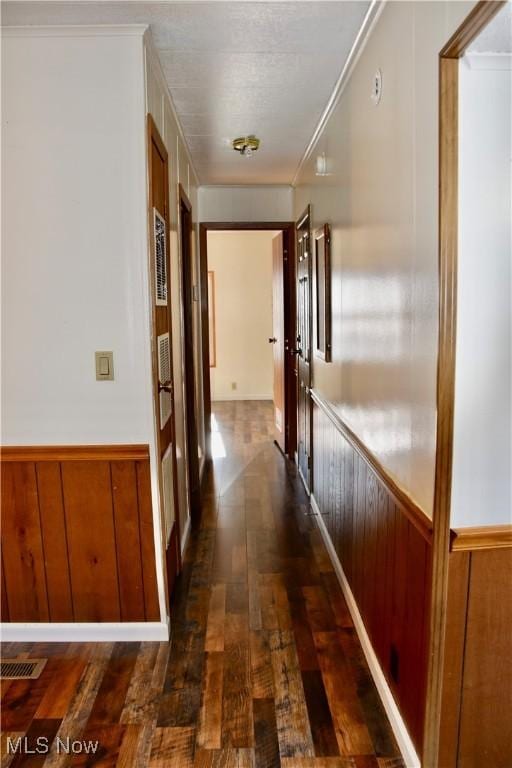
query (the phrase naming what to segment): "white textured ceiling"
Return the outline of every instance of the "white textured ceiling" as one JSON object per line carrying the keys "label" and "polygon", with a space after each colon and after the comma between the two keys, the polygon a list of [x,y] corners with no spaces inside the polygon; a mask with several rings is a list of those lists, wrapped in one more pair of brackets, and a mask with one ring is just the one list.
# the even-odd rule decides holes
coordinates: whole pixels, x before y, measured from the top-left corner
{"label": "white textured ceiling", "polygon": [[477,37],[469,47],[469,52],[482,53],[512,53],[512,2],[508,1]]}
{"label": "white textured ceiling", "polygon": [[[2,1],[2,24],[8,25],[149,23],[180,121],[202,184],[234,184],[290,183],[338,78],[371,3],[362,1],[292,2],[171,2],[56,2]],[[254,132],[261,140],[260,151],[250,159],[241,157],[229,147],[231,138]]]}

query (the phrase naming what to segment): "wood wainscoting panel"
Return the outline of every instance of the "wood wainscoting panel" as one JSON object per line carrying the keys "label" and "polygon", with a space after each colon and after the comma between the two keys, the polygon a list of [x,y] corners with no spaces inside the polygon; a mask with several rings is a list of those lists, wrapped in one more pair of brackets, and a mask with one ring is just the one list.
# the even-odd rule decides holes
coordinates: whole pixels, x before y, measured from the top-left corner
{"label": "wood wainscoting panel", "polygon": [[512,711],[512,603],[510,591],[512,583],[512,550],[499,549],[495,551],[475,551],[471,553],[462,690],[458,765],[493,766],[497,768],[506,768],[512,764],[512,729],[510,725],[510,715]]}
{"label": "wood wainscoting panel", "polygon": [[36,470],[41,530],[42,535],[45,559],[46,582],[48,594],[49,611],[52,621],[59,622],[70,622],[74,620],[73,604],[71,594],[71,582],[67,557],[63,561],[62,554],[68,551],[67,531],[62,491],[61,468],[59,462],[36,462]]}
{"label": "wood wainscoting panel", "polygon": [[372,644],[417,749],[421,753],[426,687],[428,611],[430,591],[431,559],[430,527],[428,519],[420,520],[417,509],[404,511],[402,497],[397,501],[395,484],[388,486],[364,456],[360,445],[356,448],[349,439],[350,430],[341,431],[327,408],[322,407],[320,398],[314,393],[314,496],[356,601]]}
{"label": "wood wainscoting panel", "polygon": [[98,446],[70,446],[69,458],[65,458],[65,446],[57,450],[40,448],[2,449],[2,509],[2,620],[14,622],[74,622],[160,621],[158,598],[148,450],[146,446],[117,446]]}
{"label": "wood wainscoting panel", "polygon": [[110,466],[108,462],[70,461],[62,464],[62,481],[68,540],[68,554],[76,621],[113,622],[120,621],[119,589],[116,562],[116,546],[111,485]]}
{"label": "wood wainscoting panel", "polygon": [[509,591],[512,583],[512,549],[499,547],[495,550],[485,549],[455,551],[450,555],[449,572],[447,629],[445,641],[445,655],[439,759],[438,764],[444,768],[459,768],[489,766],[496,768],[509,768],[512,764],[512,730],[510,726],[510,713],[512,709],[512,604]]}
{"label": "wood wainscoting panel", "polygon": [[49,621],[49,616],[43,547],[38,501],[36,471],[34,462],[2,464],[1,480],[2,542],[4,573],[11,621]]}
{"label": "wood wainscoting panel", "polygon": [[144,596],[141,549],[136,467],[133,462],[113,461],[110,467],[111,473],[118,574],[121,621],[136,621],[139,616],[144,615]]}
{"label": "wood wainscoting panel", "polygon": [[137,461],[135,465],[136,469],[141,545],[141,556],[142,560],[145,613],[147,621],[160,621],[159,599],[156,578],[156,566],[152,503],[151,498],[151,486],[149,461]]}

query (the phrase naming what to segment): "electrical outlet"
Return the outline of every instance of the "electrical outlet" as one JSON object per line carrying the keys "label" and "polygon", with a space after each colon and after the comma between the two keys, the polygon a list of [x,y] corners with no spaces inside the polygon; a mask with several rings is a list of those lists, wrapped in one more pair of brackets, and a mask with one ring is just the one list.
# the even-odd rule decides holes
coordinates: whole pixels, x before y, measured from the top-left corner
{"label": "electrical outlet", "polygon": [[232,382],[231,384],[231,388],[232,390],[236,390],[237,388],[237,382]]}

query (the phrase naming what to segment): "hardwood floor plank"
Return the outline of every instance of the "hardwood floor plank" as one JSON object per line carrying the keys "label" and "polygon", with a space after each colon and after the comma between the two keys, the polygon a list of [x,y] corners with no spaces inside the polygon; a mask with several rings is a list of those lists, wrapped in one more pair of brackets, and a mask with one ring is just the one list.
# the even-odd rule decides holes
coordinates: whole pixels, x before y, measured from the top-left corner
{"label": "hardwood floor plank", "polygon": [[14,758],[14,749],[18,739],[21,739],[25,735],[23,731],[3,731],[0,735],[0,768],[10,768],[11,765]]}
{"label": "hardwood floor plank", "polygon": [[208,615],[205,646],[205,650],[211,652],[224,651],[224,629],[226,606],[226,584],[220,583],[212,586]]}
{"label": "hardwood floor plank", "polygon": [[270,632],[270,639],[271,657],[274,677],[276,718],[280,752],[281,757],[287,757],[314,756],[314,749],[297,654],[292,631],[276,631]]}
{"label": "hardwood floor plank", "polygon": [[35,714],[35,718],[52,719],[61,719],[65,717],[72,699],[75,694],[86,666],[86,660],[79,658],[63,659],[59,666],[59,669],[49,684]]}
{"label": "hardwood floor plank", "polygon": [[96,751],[89,751],[85,750],[78,754],[73,755],[69,763],[74,768],[115,768],[118,762],[127,726],[116,724],[107,724],[109,725],[94,726],[88,727],[82,735],[81,740],[86,743],[93,745],[97,743]]}
{"label": "hardwood floor plank", "polygon": [[206,657],[205,672],[203,692],[197,732],[197,746],[205,750],[220,749],[222,744],[222,715],[223,693],[224,661],[224,652],[207,652]]}
{"label": "hardwood floor plank", "polygon": [[120,718],[120,722],[126,724],[143,724],[156,718],[156,700],[162,689],[164,669],[162,671],[162,678],[157,682],[156,689],[153,681],[159,653],[161,648],[160,644],[151,642],[142,642],[140,648],[133,671]]}
{"label": "hardwood floor plank", "polygon": [[[93,645],[86,669],[79,683],[77,691],[56,735],[63,740],[69,739],[72,741],[80,738],[83,733],[113,650],[115,644],[99,643]],[[66,753],[58,753],[53,749],[45,763],[45,768],[61,768],[69,763]]]}
{"label": "hardwood floor plank", "polygon": [[269,639],[269,633],[264,630],[262,631],[250,631],[250,638],[251,679],[253,699],[269,699],[274,697],[274,687],[271,657]]}
{"label": "hardwood floor plank", "polygon": [[344,655],[339,641],[337,632],[316,632],[314,637],[324,684],[332,715],[341,755],[361,755],[372,754],[374,750],[371,738],[361,708],[358,698],[353,674]]}
{"label": "hardwood floor plank", "polygon": [[117,643],[109,661],[89,718],[88,727],[119,723],[140,647],[140,643]]}
{"label": "hardwood floor plank", "polygon": [[317,670],[302,671],[302,677],[307,707],[316,756],[340,756],[337,739],[321,673]]}
{"label": "hardwood floor plank", "polygon": [[149,768],[189,768],[193,768],[194,760],[195,727],[157,727],[154,734],[149,765]]}
{"label": "hardwood floor plank", "polygon": [[226,632],[225,639],[222,730],[222,747],[249,748],[254,746],[250,661],[248,620],[246,616],[235,614],[226,614]]}
{"label": "hardwood floor plank", "polygon": [[25,736],[26,740],[23,743],[23,748],[15,755],[10,764],[11,768],[20,768],[23,766],[30,766],[30,768],[37,768],[45,763],[46,757],[46,752],[39,753],[40,748],[44,749],[52,743],[59,728],[61,720],[57,719],[45,719],[41,718],[33,721]]}
{"label": "hardwood floor plank", "polygon": [[257,699],[253,700],[254,716],[255,763],[256,768],[274,768],[274,766],[279,766],[280,758],[275,709],[273,697],[265,699]]}
{"label": "hardwood floor plank", "polygon": [[124,732],[120,746],[116,764],[116,768],[137,768],[141,765],[140,760],[139,746],[143,730],[143,726],[136,724],[127,724],[123,726]]}
{"label": "hardwood floor plank", "polygon": [[239,768],[239,763],[238,750],[234,749],[222,749],[210,750],[200,749],[195,752],[194,768]]}

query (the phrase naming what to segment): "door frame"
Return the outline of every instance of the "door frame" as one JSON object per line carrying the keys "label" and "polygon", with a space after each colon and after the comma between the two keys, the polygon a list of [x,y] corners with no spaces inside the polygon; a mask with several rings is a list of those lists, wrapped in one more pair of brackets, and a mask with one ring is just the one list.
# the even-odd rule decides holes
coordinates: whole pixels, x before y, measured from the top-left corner
{"label": "door frame", "polygon": [[444,655],[447,611],[449,559],[450,555],[450,528],[455,380],[458,236],[458,144],[459,61],[469,46],[504,4],[504,0],[480,0],[439,53],[439,322],[437,382],[437,431],[433,513],[432,556],[432,568],[427,689],[424,727],[423,764],[426,768],[435,768],[438,763],[444,666]]}
{"label": "door frame", "polygon": [[[184,371],[184,402],[187,455],[187,484],[190,515],[192,525],[198,522],[200,515],[200,475],[199,458],[197,454],[198,440],[198,428],[196,414],[196,385],[197,375],[194,342],[194,288],[192,270],[193,261],[192,244],[193,229],[192,214],[192,205],[181,183],[178,183],[179,248],[181,259],[181,272],[180,291],[183,315],[182,360]],[[182,208],[190,217],[190,228],[189,232],[190,240],[187,260],[183,245]],[[187,344],[187,333],[191,334],[191,345]]]}
{"label": "door frame", "polygon": [[[310,463],[307,479],[303,477],[299,464],[298,445],[299,399],[298,393],[299,385],[299,356],[295,355],[295,374],[297,395],[296,400],[296,417],[297,433],[295,461],[305,488],[308,494],[313,493],[313,469],[314,465],[313,454],[313,411],[311,398],[313,355],[313,244],[312,217],[312,207],[309,203],[295,223],[295,238],[298,243],[298,232],[307,223],[308,235],[308,245],[310,249],[309,268],[309,342],[310,346],[309,373],[309,398],[310,408],[309,417],[310,451],[309,455]],[[296,306],[296,313],[298,306],[298,284],[297,280],[298,274],[298,250],[297,248],[295,263],[295,282],[294,287]]]}
{"label": "door frame", "polygon": [[208,320],[208,276],[207,237],[209,231],[283,231],[283,263],[285,298],[285,336],[289,339],[288,351],[285,350],[285,418],[286,454],[293,459],[296,448],[296,419],[297,411],[294,367],[295,363],[294,354],[296,330],[295,279],[295,222],[284,221],[271,222],[267,221],[245,222],[203,222],[199,224],[202,340],[203,388],[205,432],[207,459],[211,460],[211,404]]}
{"label": "door frame", "polygon": [[[165,205],[164,216],[167,231],[166,246],[169,263],[171,258],[170,247],[169,163],[167,150],[152,115],[147,113],[147,147],[146,151],[148,183],[147,208],[148,222],[148,247],[149,269],[151,361],[153,406],[155,410],[155,422],[156,468],[160,510],[161,542],[165,599],[167,615],[171,614],[171,600],[174,584],[170,589],[168,573],[171,565],[172,545],[174,545],[176,553],[176,573],[178,577],[182,569],[179,498],[177,482],[176,434],[174,400],[174,394],[172,404],[172,450],[174,521],[174,531],[167,547],[163,535],[165,529],[164,520],[164,509],[161,438],[160,433],[159,412],[158,369],[157,330],[155,296],[155,264],[153,230],[153,178],[151,160],[151,145],[155,144],[164,162],[166,184],[164,186]],[[173,334],[171,308],[171,293],[168,286],[168,298],[167,311],[172,353]],[[172,369],[172,354],[171,355],[171,368],[174,383],[174,373]]]}

